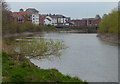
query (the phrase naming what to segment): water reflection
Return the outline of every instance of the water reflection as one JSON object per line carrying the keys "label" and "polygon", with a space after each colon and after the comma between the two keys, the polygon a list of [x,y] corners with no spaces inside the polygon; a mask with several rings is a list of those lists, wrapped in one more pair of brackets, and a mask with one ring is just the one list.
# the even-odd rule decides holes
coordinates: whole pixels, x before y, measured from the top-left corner
{"label": "water reflection", "polygon": [[51,61],[50,61],[47,59],[39,59],[41,60],[35,59],[31,59],[32,62],[36,65],[42,68],[46,69],[51,68],[55,68],[57,69],[64,74],[68,74],[72,76],[76,76],[84,80],[86,80],[90,82],[117,82],[118,80],[118,47],[110,44],[107,44],[96,37],[96,34],[84,34],[66,33],[49,33],[44,36],[45,38],[56,39],[63,40],[64,42],[69,48],[67,48],[66,53],[64,53],[60,58],[55,58]]}
{"label": "water reflection", "polygon": [[[57,43],[61,45],[62,40],[64,45],[63,47],[67,46],[70,48],[65,49],[65,52],[61,54],[61,56],[60,57],[56,57],[52,55],[47,57],[47,58],[42,57],[42,59],[38,59],[38,57],[32,58],[31,60],[33,63],[41,68],[47,69],[50,68],[55,68],[57,69],[64,74],[67,74],[72,76],[76,76],[84,80],[86,80],[90,82],[117,82],[118,80],[118,46],[102,41],[96,37],[96,34],[88,34],[62,33],[50,33],[42,35],[42,36],[38,34],[38,35],[29,36],[21,37],[16,38],[16,44],[18,44],[15,48],[19,47],[20,48],[21,46],[21,51],[22,53],[26,51],[28,54],[25,55],[28,56],[29,56],[30,52],[32,55],[30,56],[33,56],[33,49],[35,52],[34,47],[37,51],[39,56],[41,55],[39,53],[40,53],[45,51],[46,51],[46,47],[40,47],[38,45],[46,46],[46,42],[50,41],[51,38],[53,42],[48,43],[49,45],[47,51],[49,48],[53,48],[53,50],[56,50],[56,48],[54,48],[52,43]],[[39,51],[39,49],[37,49],[37,47],[40,48],[40,50],[40,52]],[[28,49],[32,46],[31,50]],[[26,50],[22,49],[25,48],[26,48]],[[63,48],[62,53],[64,50]],[[34,42],[32,41],[35,40]],[[43,43],[40,43],[41,42]],[[19,52],[19,49],[18,50]]]}

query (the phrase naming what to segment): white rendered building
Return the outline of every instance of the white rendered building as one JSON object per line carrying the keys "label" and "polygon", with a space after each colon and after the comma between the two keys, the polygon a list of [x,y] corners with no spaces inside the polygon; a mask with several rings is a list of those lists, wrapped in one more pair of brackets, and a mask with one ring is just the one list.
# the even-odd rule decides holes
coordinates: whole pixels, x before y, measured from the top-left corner
{"label": "white rendered building", "polygon": [[32,14],[32,23],[35,24],[39,24],[39,14],[35,13],[37,14]]}

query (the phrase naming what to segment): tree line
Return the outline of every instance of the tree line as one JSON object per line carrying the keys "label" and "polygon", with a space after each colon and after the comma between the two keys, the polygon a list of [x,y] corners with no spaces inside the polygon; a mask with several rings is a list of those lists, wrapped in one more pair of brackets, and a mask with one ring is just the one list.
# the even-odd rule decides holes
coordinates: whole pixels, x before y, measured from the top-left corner
{"label": "tree line", "polygon": [[109,34],[120,35],[120,28],[119,30],[120,24],[119,25],[120,16],[119,18],[120,14],[120,11],[116,10],[113,10],[112,12],[105,16],[104,17],[101,21],[99,30],[97,31],[101,34],[105,34],[108,33]]}

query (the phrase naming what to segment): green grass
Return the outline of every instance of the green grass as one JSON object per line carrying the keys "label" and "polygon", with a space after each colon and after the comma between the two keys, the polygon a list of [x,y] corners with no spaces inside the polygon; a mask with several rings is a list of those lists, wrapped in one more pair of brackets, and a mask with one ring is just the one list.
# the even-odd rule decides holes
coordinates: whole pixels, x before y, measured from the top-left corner
{"label": "green grass", "polygon": [[[67,76],[60,73],[58,70],[54,69],[40,69],[33,64],[27,59],[23,57],[21,60],[22,61],[17,61],[15,60],[15,56],[9,55],[3,52],[2,55],[2,65],[3,65],[2,67],[3,83],[8,82],[54,82],[58,83],[71,82],[76,82],[83,83],[83,82],[76,77],[73,77],[73,78],[67,75]],[[85,84],[86,84],[86,82],[84,83]]]}
{"label": "green grass", "polygon": [[1,84],[2,80],[2,54],[0,50],[0,84]]}

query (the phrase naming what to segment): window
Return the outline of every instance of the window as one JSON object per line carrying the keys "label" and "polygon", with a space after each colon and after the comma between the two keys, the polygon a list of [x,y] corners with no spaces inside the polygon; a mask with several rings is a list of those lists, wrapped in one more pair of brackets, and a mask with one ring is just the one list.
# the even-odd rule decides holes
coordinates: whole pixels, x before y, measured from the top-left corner
{"label": "window", "polygon": [[91,20],[90,19],[89,24],[91,24]]}

